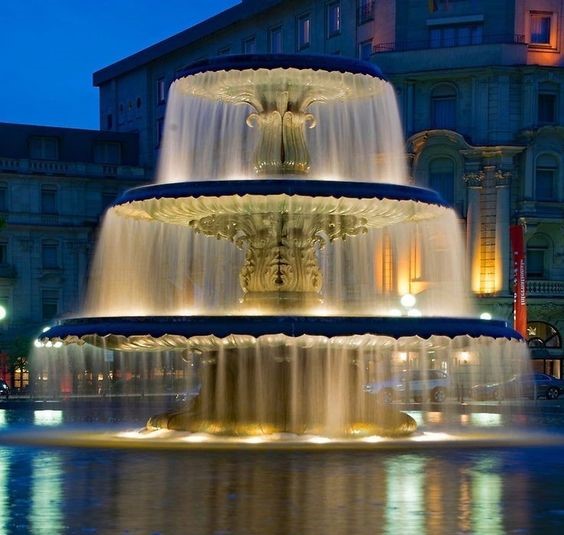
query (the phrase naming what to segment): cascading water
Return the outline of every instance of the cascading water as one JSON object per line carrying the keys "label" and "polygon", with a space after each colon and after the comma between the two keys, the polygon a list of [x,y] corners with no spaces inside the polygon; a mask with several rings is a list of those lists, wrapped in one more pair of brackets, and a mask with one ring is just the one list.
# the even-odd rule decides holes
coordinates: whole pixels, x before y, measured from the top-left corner
{"label": "cascading water", "polygon": [[[131,393],[192,391],[186,407],[152,417],[147,427],[226,435],[314,434],[335,437],[404,436],[414,432],[416,422],[381,395],[390,391],[401,401],[416,401],[429,410],[458,388],[468,392],[471,384],[504,379],[527,368],[527,348],[504,322],[475,319],[469,295],[463,249],[456,215],[436,193],[407,185],[402,136],[393,90],[373,65],[339,58],[296,56],[234,56],[195,64],[171,86],[157,185],[127,191],[106,214],[92,270],[87,300],[79,317],[63,320],[40,337],[36,364],[48,381],[47,393],[78,392],[86,383],[97,392],[112,393],[116,383],[126,383]],[[392,379],[416,370],[430,386],[423,392],[397,388]],[[440,371],[444,383],[432,386],[431,376]],[[389,385],[377,392],[375,384]]]}

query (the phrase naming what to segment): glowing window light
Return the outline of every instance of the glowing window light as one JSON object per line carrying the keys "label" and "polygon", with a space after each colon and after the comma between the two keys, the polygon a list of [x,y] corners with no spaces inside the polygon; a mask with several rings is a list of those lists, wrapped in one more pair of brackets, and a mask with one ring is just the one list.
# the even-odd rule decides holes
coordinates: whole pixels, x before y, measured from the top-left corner
{"label": "glowing window light", "polygon": [[401,317],[402,315],[402,314],[401,310],[395,308],[390,310],[389,311],[389,315],[393,317]]}
{"label": "glowing window light", "polygon": [[485,320],[490,320],[492,319],[492,315],[488,312],[484,312],[480,314],[480,319]]}
{"label": "glowing window light", "polygon": [[459,358],[460,362],[464,364],[468,364],[470,360],[471,356],[471,354],[470,353],[466,351],[463,351],[459,353]]}
{"label": "glowing window light", "polygon": [[408,310],[407,315],[410,317],[420,317],[422,316],[422,312],[418,309],[412,308]]}
{"label": "glowing window light", "polygon": [[407,362],[408,358],[408,354],[407,352],[399,351],[394,353],[394,356],[396,360],[403,363]]}
{"label": "glowing window light", "polygon": [[6,318],[7,314],[7,311],[5,307],[1,305],[0,306],[0,321]]}

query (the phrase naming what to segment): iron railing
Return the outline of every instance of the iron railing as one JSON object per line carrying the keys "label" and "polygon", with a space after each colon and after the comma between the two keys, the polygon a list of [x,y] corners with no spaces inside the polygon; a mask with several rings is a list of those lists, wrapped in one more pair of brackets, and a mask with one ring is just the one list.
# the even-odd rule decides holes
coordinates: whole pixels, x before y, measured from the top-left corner
{"label": "iron railing", "polygon": [[495,44],[526,44],[525,36],[521,34],[499,34],[497,35],[484,35],[479,42],[473,43],[467,43],[456,42],[446,43],[439,46],[433,46],[430,40],[394,42],[375,44],[373,53],[405,51],[409,51],[427,49],[437,49],[461,47]]}

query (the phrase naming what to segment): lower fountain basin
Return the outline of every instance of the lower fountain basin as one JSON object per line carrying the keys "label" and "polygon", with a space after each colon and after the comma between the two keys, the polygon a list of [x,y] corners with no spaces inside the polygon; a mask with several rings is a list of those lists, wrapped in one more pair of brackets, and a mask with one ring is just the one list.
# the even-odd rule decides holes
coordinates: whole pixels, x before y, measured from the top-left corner
{"label": "lower fountain basin", "polygon": [[[311,337],[319,338],[318,343],[336,343],[353,348],[384,338],[398,339],[415,337],[422,339],[445,337],[451,339],[462,336],[477,338],[482,336],[518,340],[522,339],[521,335],[507,326],[506,321],[447,317],[388,317],[250,316],[145,316],[141,317],[93,317],[64,319],[39,336],[40,344],[82,344],[86,343],[111,349],[128,350],[213,349],[217,347],[236,347],[252,345],[258,337],[268,336],[293,337],[303,337],[306,344]],[[356,339],[356,335],[365,335],[362,341]]]}

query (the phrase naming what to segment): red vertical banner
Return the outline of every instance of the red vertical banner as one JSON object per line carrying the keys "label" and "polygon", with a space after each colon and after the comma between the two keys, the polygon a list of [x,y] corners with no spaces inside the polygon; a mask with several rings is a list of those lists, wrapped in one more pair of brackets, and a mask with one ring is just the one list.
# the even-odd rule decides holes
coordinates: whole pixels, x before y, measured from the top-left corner
{"label": "red vertical banner", "polygon": [[510,235],[512,250],[512,260],[514,288],[513,305],[514,327],[523,337],[527,338],[527,317],[526,294],[526,269],[525,258],[524,229],[522,225],[512,225],[510,228]]}

